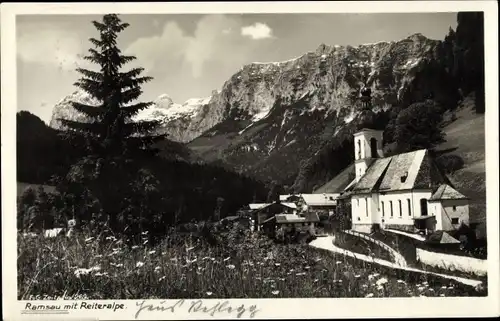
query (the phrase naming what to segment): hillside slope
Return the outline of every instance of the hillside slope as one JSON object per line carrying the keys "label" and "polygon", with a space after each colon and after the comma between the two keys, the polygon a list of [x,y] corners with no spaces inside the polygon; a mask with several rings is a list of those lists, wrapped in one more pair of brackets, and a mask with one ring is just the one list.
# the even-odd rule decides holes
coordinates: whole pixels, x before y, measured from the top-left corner
{"label": "hillside slope", "polygon": [[462,193],[471,198],[470,213],[470,217],[471,221],[480,223],[478,229],[481,234],[486,233],[485,229],[486,215],[486,190],[485,149],[485,129],[484,114],[478,114],[474,112],[475,108],[474,102],[475,98],[471,95],[465,99],[456,112],[456,120],[444,127],[445,137],[446,142],[439,145],[436,149],[443,150],[450,150],[449,154],[454,154],[460,156],[464,161],[464,167],[449,175],[450,180]]}

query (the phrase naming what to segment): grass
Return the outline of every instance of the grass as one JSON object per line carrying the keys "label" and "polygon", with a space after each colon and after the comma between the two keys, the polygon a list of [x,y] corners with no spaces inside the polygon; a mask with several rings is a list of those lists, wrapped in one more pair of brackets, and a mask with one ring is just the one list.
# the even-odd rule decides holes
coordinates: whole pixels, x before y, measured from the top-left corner
{"label": "grass", "polygon": [[487,287],[478,290],[454,281],[417,273],[396,271],[303,245],[278,245],[259,235],[247,233],[243,241],[226,240],[223,245],[209,246],[202,242],[185,239],[184,243],[174,242],[170,237],[151,248],[144,237],[144,245],[128,246],[111,236],[101,241],[82,235],[76,234],[73,238],[48,238],[18,236],[18,299],[24,300],[37,296],[77,296],[92,299],[146,299],[215,298],[280,298],[359,297],[465,296],[487,296]]}

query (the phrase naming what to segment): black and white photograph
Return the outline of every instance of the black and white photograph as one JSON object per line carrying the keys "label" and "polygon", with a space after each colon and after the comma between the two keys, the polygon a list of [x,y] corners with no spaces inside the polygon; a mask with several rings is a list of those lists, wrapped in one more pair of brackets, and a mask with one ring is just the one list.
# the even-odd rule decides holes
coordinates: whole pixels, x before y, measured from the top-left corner
{"label": "black and white photograph", "polygon": [[362,298],[419,298],[422,304],[426,298],[489,297],[491,249],[487,216],[487,180],[499,185],[486,169],[488,152],[497,153],[498,143],[487,145],[485,125],[489,108],[499,108],[486,102],[485,11],[402,12],[176,13],[126,13],[111,11],[92,13],[15,15],[15,93],[15,127],[15,144],[15,188],[9,191],[17,212],[7,214],[18,228],[1,242],[14,244],[16,270],[9,277],[16,280],[17,301],[90,300],[175,300],[195,310],[191,301],[199,299],[253,299]]}

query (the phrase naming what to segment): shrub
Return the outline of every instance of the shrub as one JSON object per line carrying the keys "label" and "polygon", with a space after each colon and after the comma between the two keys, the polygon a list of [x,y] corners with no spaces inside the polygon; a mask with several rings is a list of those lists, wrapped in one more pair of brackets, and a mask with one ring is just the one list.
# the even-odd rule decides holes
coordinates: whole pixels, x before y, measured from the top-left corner
{"label": "shrub", "polygon": [[446,174],[449,174],[454,172],[464,167],[465,162],[464,161],[460,156],[452,154],[447,154],[437,157],[436,161],[442,170],[443,169]]}

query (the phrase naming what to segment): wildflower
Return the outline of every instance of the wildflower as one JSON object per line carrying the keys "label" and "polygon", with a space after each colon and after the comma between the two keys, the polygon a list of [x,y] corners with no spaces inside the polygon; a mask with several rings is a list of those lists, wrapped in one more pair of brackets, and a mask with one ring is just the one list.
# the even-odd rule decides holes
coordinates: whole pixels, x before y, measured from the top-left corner
{"label": "wildflower", "polygon": [[445,294],[440,294],[441,297],[445,297]]}
{"label": "wildflower", "polygon": [[280,263],[275,263],[275,267],[276,265],[277,267],[281,265]]}
{"label": "wildflower", "polygon": [[447,286],[442,286],[441,289],[447,289]]}
{"label": "wildflower", "polygon": [[177,257],[175,257],[173,258],[169,259],[172,261],[178,261]]}
{"label": "wildflower", "polygon": [[158,273],[159,273],[159,272],[161,268],[162,267],[156,266],[154,269],[155,272]]}
{"label": "wildflower", "polygon": [[374,279],[374,275],[369,275],[368,278],[368,280],[373,280]]}
{"label": "wildflower", "polygon": [[362,276],[360,274],[356,274],[355,277],[356,278],[360,278]]}
{"label": "wildflower", "polygon": [[302,273],[296,273],[296,276],[302,276],[307,274],[304,272],[300,272]]}
{"label": "wildflower", "polygon": [[135,245],[130,248],[135,249],[136,249],[140,246]]}
{"label": "wildflower", "polygon": [[309,270],[310,268],[310,266],[307,266],[303,269]]}
{"label": "wildflower", "polygon": [[420,286],[416,288],[420,291],[422,291],[426,288],[424,286]]}
{"label": "wildflower", "polygon": [[405,281],[401,280],[397,280],[398,283],[405,284]]}
{"label": "wildflower", "polygon": [[194,249],[195,247],[194,246],[192,247],[186,248],[187,253],[188,252]]}
{"label": "wildflower", "polygon": [[207,291],[206,294],[208,296],[212,296],[213,293],[209,291]]}
{"label": "wildflower", "polygon": [[316,283],[320,280],[316,279],[313,279],[315,280],[312,282]]}
{"label": "wildflower", "polygon": [[321,258],[317,258],[316,257],[315,262],[318,262],[322,260]]}
{"label": "wildflower", "polygon": [[202,260],[206,260],[210,259],[210,257],[203,257]]}
{"label": "wildflower", "polygon": [[166,277],[167,276],[163,276],[159,278],[158,281],[161,281],[165,279]]}
{"label": "wildflower", "polygon": [[148,233],[148,231],[145,231],[140,234],[144,235],[147,235]]}
{"label": "wildflower", "polygon": [[363,284],[362,286],[363,288],[367,288],[369,286],[367,284]]}
{"label": "wildflower", "polygon": [[343,263],[340,261],[336,261],[336,263],[337,265]]}
{"label": "wildflower", "polygon": [[374,273],[373,276],[376,277],[380,275],[379,273]]}
{"label": "wildflower", "polygon": [[235,269],[235,265],[229,264],[231,265],[227,265],[226,267],[231,270],[234,269]]}
{"label": "wildflower", "polygon": [[148,242],[148,240],[145,240],[143,243],[143,245],[146,245]]}
{"label": "wildflower", "polygon": [[189,264],[193,263],[197,261],[197,258],[195,258],[192,260],[187,259],[186,262]]}
{"label": "wildflower", "polygon": [[377,288],[379,290],[384,290],[384,289],[383,285],[378,285]]}
{"label": "wildflower", "polygon": [[144,264],[144,263],[139,261],[139,262],[136,263],[136,267],[139,268],[143,266]]}
{"label": "wildflower", "polygon": [[93,275],[98,276],[108,276],[108,273],[107,272],[101,273],[102,272],[98,272]]}
{"label": "wildflower", "polygon": [[102,258],[102,256],[103,255],[99,254],[94,257],[95,258]]}
{"label": "wildflower", "polygon": [[277,295],[281,292],[279,290],[276,290],[271,292],[273,295]]}
{"label": "wildflower", "polygon": [[376,283],[378,285],[383,285],[387,283],[389,281],[385,278],[383,278],[379,279]]}
{"label": "wildflower", "polygon": [[115,240],[117,239],[113,236],[109,236],[104,239],[108,240]]}
{"label": "wildflower", "polygon": [[374,296],[374,294],[372,293],[370,293],[366,295],[365,298],[370,298]]}
{"label": "wildflower", "polygon": [[74,275],[77,277],[80,277],[82,275],[86,275],[90,273],[90,270],[89,269],[81,268],[79,269],[78,269],[74,271]]}
{"label": "wildflower", "polygon": [[85,238],[85,242],[89,242],[93,240],[94,238],[95,237],[90,237],[86,239]]}
{"label": "wildflower", "polygon": [[149,250],[148,254],[151,255],[157,252],[154,250],[150,251]]}

